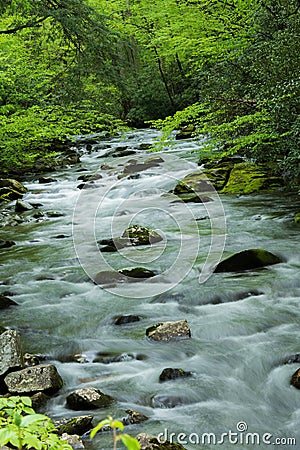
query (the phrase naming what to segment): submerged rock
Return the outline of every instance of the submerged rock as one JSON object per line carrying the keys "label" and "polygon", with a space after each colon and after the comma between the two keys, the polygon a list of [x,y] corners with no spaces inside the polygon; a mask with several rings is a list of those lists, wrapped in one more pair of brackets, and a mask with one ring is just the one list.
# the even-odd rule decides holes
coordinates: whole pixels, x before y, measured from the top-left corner
{"label": "submerged rock", "polygon": [[62,419],[55,421],[55,425],[57,429],[57,433],[60,435],[66,433],[70,435],[74,435],[75,434],[80,436],[92,429],[93,427],[92,420],[93,422],[93,415],[85,415],[66,419]]}
{"label": "submerged rock", "polygon": [[0,294],[0,309],[5,309],[11,307],[9,306],[14,306],[18,305],[17,303],[4,295]]}
{"label": "submerged rock", "polygon": [[185,450],[185,449],[181,444],[175,443],[171,443],[170,441],[164,440],[164,437],[160,440],[155,436],[148,434],[144,433],[140,433],[137,437],[137,439],[140,445],[140,449],[143,450]]}
{"label": "submerged rock", "polygon": [[191,337],[191,332],[187,320],[181,320],[173,322],[167,322],[159,323],[153,326],[149,327],[146,331],[146,336],[155,341],[174,341],[188,339]]}
{"label": "submerged rock", "polygon": [[132,353],[126,353],[106,352],[99,352],[95,358],[93,360],[94,363],[98,363],[107,364],[119,362],[130,361],[136,359],[137,359],[137,355],[135,355]]}
{"label": "submerged rock", "polygon": [[261,249],[249,249],[237,253],[228,257],[217,265],[214,271],[218,273],[221,272],[233,272],[254,269],[283,262],[283,259],[276,255],[268,251]]}
{"label": "submerged rock", "polygon": [[13,246],[17,244],[13,241],[9,241],[3,240],[0,239],[0,249],[4,249],[12,247]]}
{"label": "submerged rock", "polygon": [[300,353],[296,353],[298,354],[294,354],[289,356],[283,359],[282,364],[287,364],[300,363]]}
{"label": "submerged rock", "polygon": [[292,376],[290,382],[290,384],[294,386],[295,388],[300,389],[300,367]]}
{"label": "submerged rock", "polygon": [[113,398],[110,396],[101,392],[101,391],[95,388],[81,388],[83,389],[78,389],[73,392],[67,396],[67,405],[70,409],[77,410],[87,410],[91,409],[104,408],[108,406],[113,402]]}
{"label": "submerged rock", "polygon": [[121,237],[114,238],[108,239],[103,239],[99,241],[99,245],[105,246],[101,248],[101,252],[111,252],[116,251],[120,249],[133,246],[150,245],[162,241],[163,237],[158,233],[155,230],[135,224],[127,228],[123,233]]}
{"label": "submerged rock", "polygon": [[162,372],[159,377],[159,381],[162,382],[163,382],[180,378],[186,378],[191,376],[192,374],[191,372],[187,372],[182,369],[174,368],[165,368]]}
{"label": "submerged rock", "polygon": [[141,320],[141,317],[137,315],[119,315],[114,318],[114,324],[117,325],[125,325],[131,323],[137,322]]}
{"label": "submerged rock", "polygon": [[22,351],[20,337],[16,331],[12,330],[8,330],[0,334],[0,376],[2,377],[10,372],[24,368],[24,364]]}
{"label": "submerged rock", "polygon": [[141,267],[136,267],[134,268],[127,268],[121,269],[117,271],[104,271],[100,272],[95,276],[93,281],[97,284],[102,285],[113,285],[117,283],[132,282],[139,282],[155,276],[157,274],[151,270]]}
{"label": "submerged rock", "polygon": [[42,392],[37,392],[37,393],[31,396],[32,406],[32,407],[35,411],[40,409],[44,407],[47,403],[50,397],[44,393]]}
{"label": "submerged rock", "polygon": [[55,366],[50,364],[46,364],[42,365],[39,365],[26,368],[20,371],[14,372],[6,376],[4,381],[8,388],[8,391],[13,394],[33,394],[37,392],[43,392],[46,394],[51,395],[57,392],[63,386],[63,382]]}
{"label": "submerged rock", "polygon": [[128,416],[122,419],[123,424],[125,425],[138,424],[148,420],[148,417],[143,414],[136,411],[130,410],[126,410],[126,412],[128,415]]}
{"label": "submerged rock", "polygon": [[62,440],[64,441],[74,449],[72,450],[76,450],[85,449],[85,447],[82,440],[79,438],[81,437],[75,434],[73,435],[66,434],[68,433],[63,433],[61,437]]}
{"label": "submerged rock", "polygon": [[50,178],[44,177],[40,177],[38,180],[39,183],[42,184],[48,184],[53,182],[57,182],[57,180],[53,178],[49,177]]}

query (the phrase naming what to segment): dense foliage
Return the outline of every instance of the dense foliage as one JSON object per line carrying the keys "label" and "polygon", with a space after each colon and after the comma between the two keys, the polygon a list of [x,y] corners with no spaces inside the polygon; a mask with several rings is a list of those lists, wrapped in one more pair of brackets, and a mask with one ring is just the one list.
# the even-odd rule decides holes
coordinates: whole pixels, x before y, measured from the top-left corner
{"label": "dense foliage", "polygon": [[290,179],[296,180],[299,175],[299,130],[300,0],[157,0],[149,1],[113,0],[2,0],[0,8],[0,102],[1,122],[0,161],[3,169],[15,164],[28,167],[45,152],[50,159],[55,151],[51,143],[53,138],[64,140],[67,135],[104,129],[111,123],[113,129],[120,124],[112,118],[126,120],[130,125],[141,126],[152,120],[166,132],[192,122],[196,127],[196,132],[212,136],[208,144],[223,153],[240,152],[252,158],[268,162],[275,170],[279,168]]}

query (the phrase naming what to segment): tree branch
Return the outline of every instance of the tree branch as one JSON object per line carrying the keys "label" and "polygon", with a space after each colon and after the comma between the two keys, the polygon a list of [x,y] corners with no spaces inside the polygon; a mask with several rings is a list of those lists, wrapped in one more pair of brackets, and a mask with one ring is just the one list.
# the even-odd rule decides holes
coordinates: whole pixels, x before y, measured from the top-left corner
{"label": "tree branch", "polygon": [[18,25],[13,28],[10,28],[6,30],[0,30],[0,34],[13,34],[23,29],[36,27],[38,25],[44,21],[50,16],[48,15],[34,21],[27,22],[27,23],[22,25]]}

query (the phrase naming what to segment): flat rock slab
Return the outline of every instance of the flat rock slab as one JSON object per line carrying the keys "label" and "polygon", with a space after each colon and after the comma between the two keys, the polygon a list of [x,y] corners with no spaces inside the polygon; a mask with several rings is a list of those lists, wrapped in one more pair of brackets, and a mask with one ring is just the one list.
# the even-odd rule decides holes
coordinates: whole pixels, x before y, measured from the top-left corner
{"label": "flat rock slab", "polygon": [[0,334],[0,376],[4,376],[9,372],[21,369],[24,367],[22,350],[20,338],[17,332],[13,330],[9,330]]}
{"label": "flat rock slab", "polygon": [[67,396],[67,405],[70,409],[77,410],[87,410],[91,409],[104,408],[108,406],[113,402],[113,398],[108,395],[103,393],[99,390],[95,388],[81,388],[83,389],[78,389],[73,392]]}
{"label": "flat rock slab", "polygon": [[219,272],[234,272],[254,269],[283,262],[283,259],[276,255],[268,251],[261,249],[249,249],[237,253],[230,256],[224,260],[219,263],[216,267],[214,271],[218,273]]}
{"label": "flat rock slab", "polygon": [[61,419],[54,422],[57,429],[57,433],[60,435],[66,433],[70,435],[74,435],[74,434],[82,436],[85,433],[93,428],[93,424],[92,423],[93,419],[93,415],[85,415],[66,419]]}
{"label": "flat rock slab", "polygon": [[181,321],[159,323],[153,326],[149,327],[146,331],[146,335],[151,339],[155,341],[174,341],[188,339],[191,337],[191,332],[187,320],[179,320]]}
{"label": "flat rock slab", "polygon": [[15,394],[24,394],[40,392],[50,395],[55,393],[63,386],[63,382],[55,366],[50,364],[48,365],[39,365],[27,368],[17,372],[14,372],[6,376],[4,380],[10,393]]}

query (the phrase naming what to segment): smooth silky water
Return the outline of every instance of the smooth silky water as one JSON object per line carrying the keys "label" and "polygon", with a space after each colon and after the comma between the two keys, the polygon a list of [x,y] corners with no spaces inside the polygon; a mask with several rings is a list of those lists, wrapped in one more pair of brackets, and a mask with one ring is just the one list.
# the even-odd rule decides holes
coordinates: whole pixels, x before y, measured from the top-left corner
{"label": "smooth silky water", "polygon": [[[298,197],[280,192],[272,194],[244,196],[220,196],[227,224],[224,231],[223,222],[212,230],[221,238],[226,231],[225,255],[248,248],[263,248],[283,256],[284,263],[245,273],[212,274],[205,283],[198,283],[211,243],[210,212],[205,204],[181,204],[168,193],[185,174],[197,169],[195,150],[201,147],[201,141],[178,141],[162,156],[167,162],[142,172],[137,179],[117,178],[129,159],[143,161],[158,154],[141,151],[136,155],[119,158],[99,157],[107,151],[95,147],[91,153],[82,156],[80,165],[51,174],[58,182],[49,184],[27,183],[26,201],[43,205],[40,209],[45,215],[41,220],[1,228],[1,238],[15,241],[18,245],[0,252],[1,293],[11,292],[19,306],[1,312],[1,325],[17,329],[21,333],[24,351],[46,355],[57,367],[64,381],[64,388],[47,404],[46,412],[54,419],[82,414],[66,409],[65,396],[76,388],[93,386],[113,396],[117,400],[110,409],[92,411],[96,421],[111,413],[115,417],[124,417],[126,408],[136,410],[150,417],[145,423],[128,427],[127,431],[133,435],[143,432],[157,434],[167,429],[169,433],[216,433],[218,440],[223,432],[237,431],[237,423],[247,422],[248,432],[269,433],[277,437],[295,437],[299,443],[295,446],[281,445],[276,448],[299,448],[300,392],[290,385],[290,379],[299,364],[282,365],[283,358],[300,351],[299,310],[300,288],[299,272],[300,258],[299,226],[293,223],[293,215],[300,207]],[[151,227],[162,233],[164,240],[150,248],[124,249],[117,253],[102,253],[105,263],[114,269],[141,265],[164,274],[157,280],[103,289],[93,283],[88,275],[98,273],[101,265],[96,240],[121,235],[125,228],[135,223]],[[190,340],[166,343],[150,342],[145,336],[146,328],[158,322],[187,319],[193,336]],[[152,130],[141,130],[99,142],[114,147],[152,142],[159,134]],[[159,383],[159,375],[165,367],[177,367],[194,372],[191,378]],[[95,181],[96,189],[77,190],[79,168],[89,169],[87,173],[100,172],[104,178]],[[106,364],[92,362],[98,352],[126,353],[135,356],[121,362]],[[139,314],[143,320],[124,326],[114,326],[114,315]],[[111,449],[111,435],[102,435],[86,447],[93,449]],[[230,444],[226,441],[220,448],[269,448],[269,445]],[[85,354],[85,363],[65,362],[74,354]],[[219,257],[219,249],[213,246],[211,264]],[[188,450],[202,446],[189,443],[184,445]],[[98,170],[103,163],[110,165],[112,169]]]}

